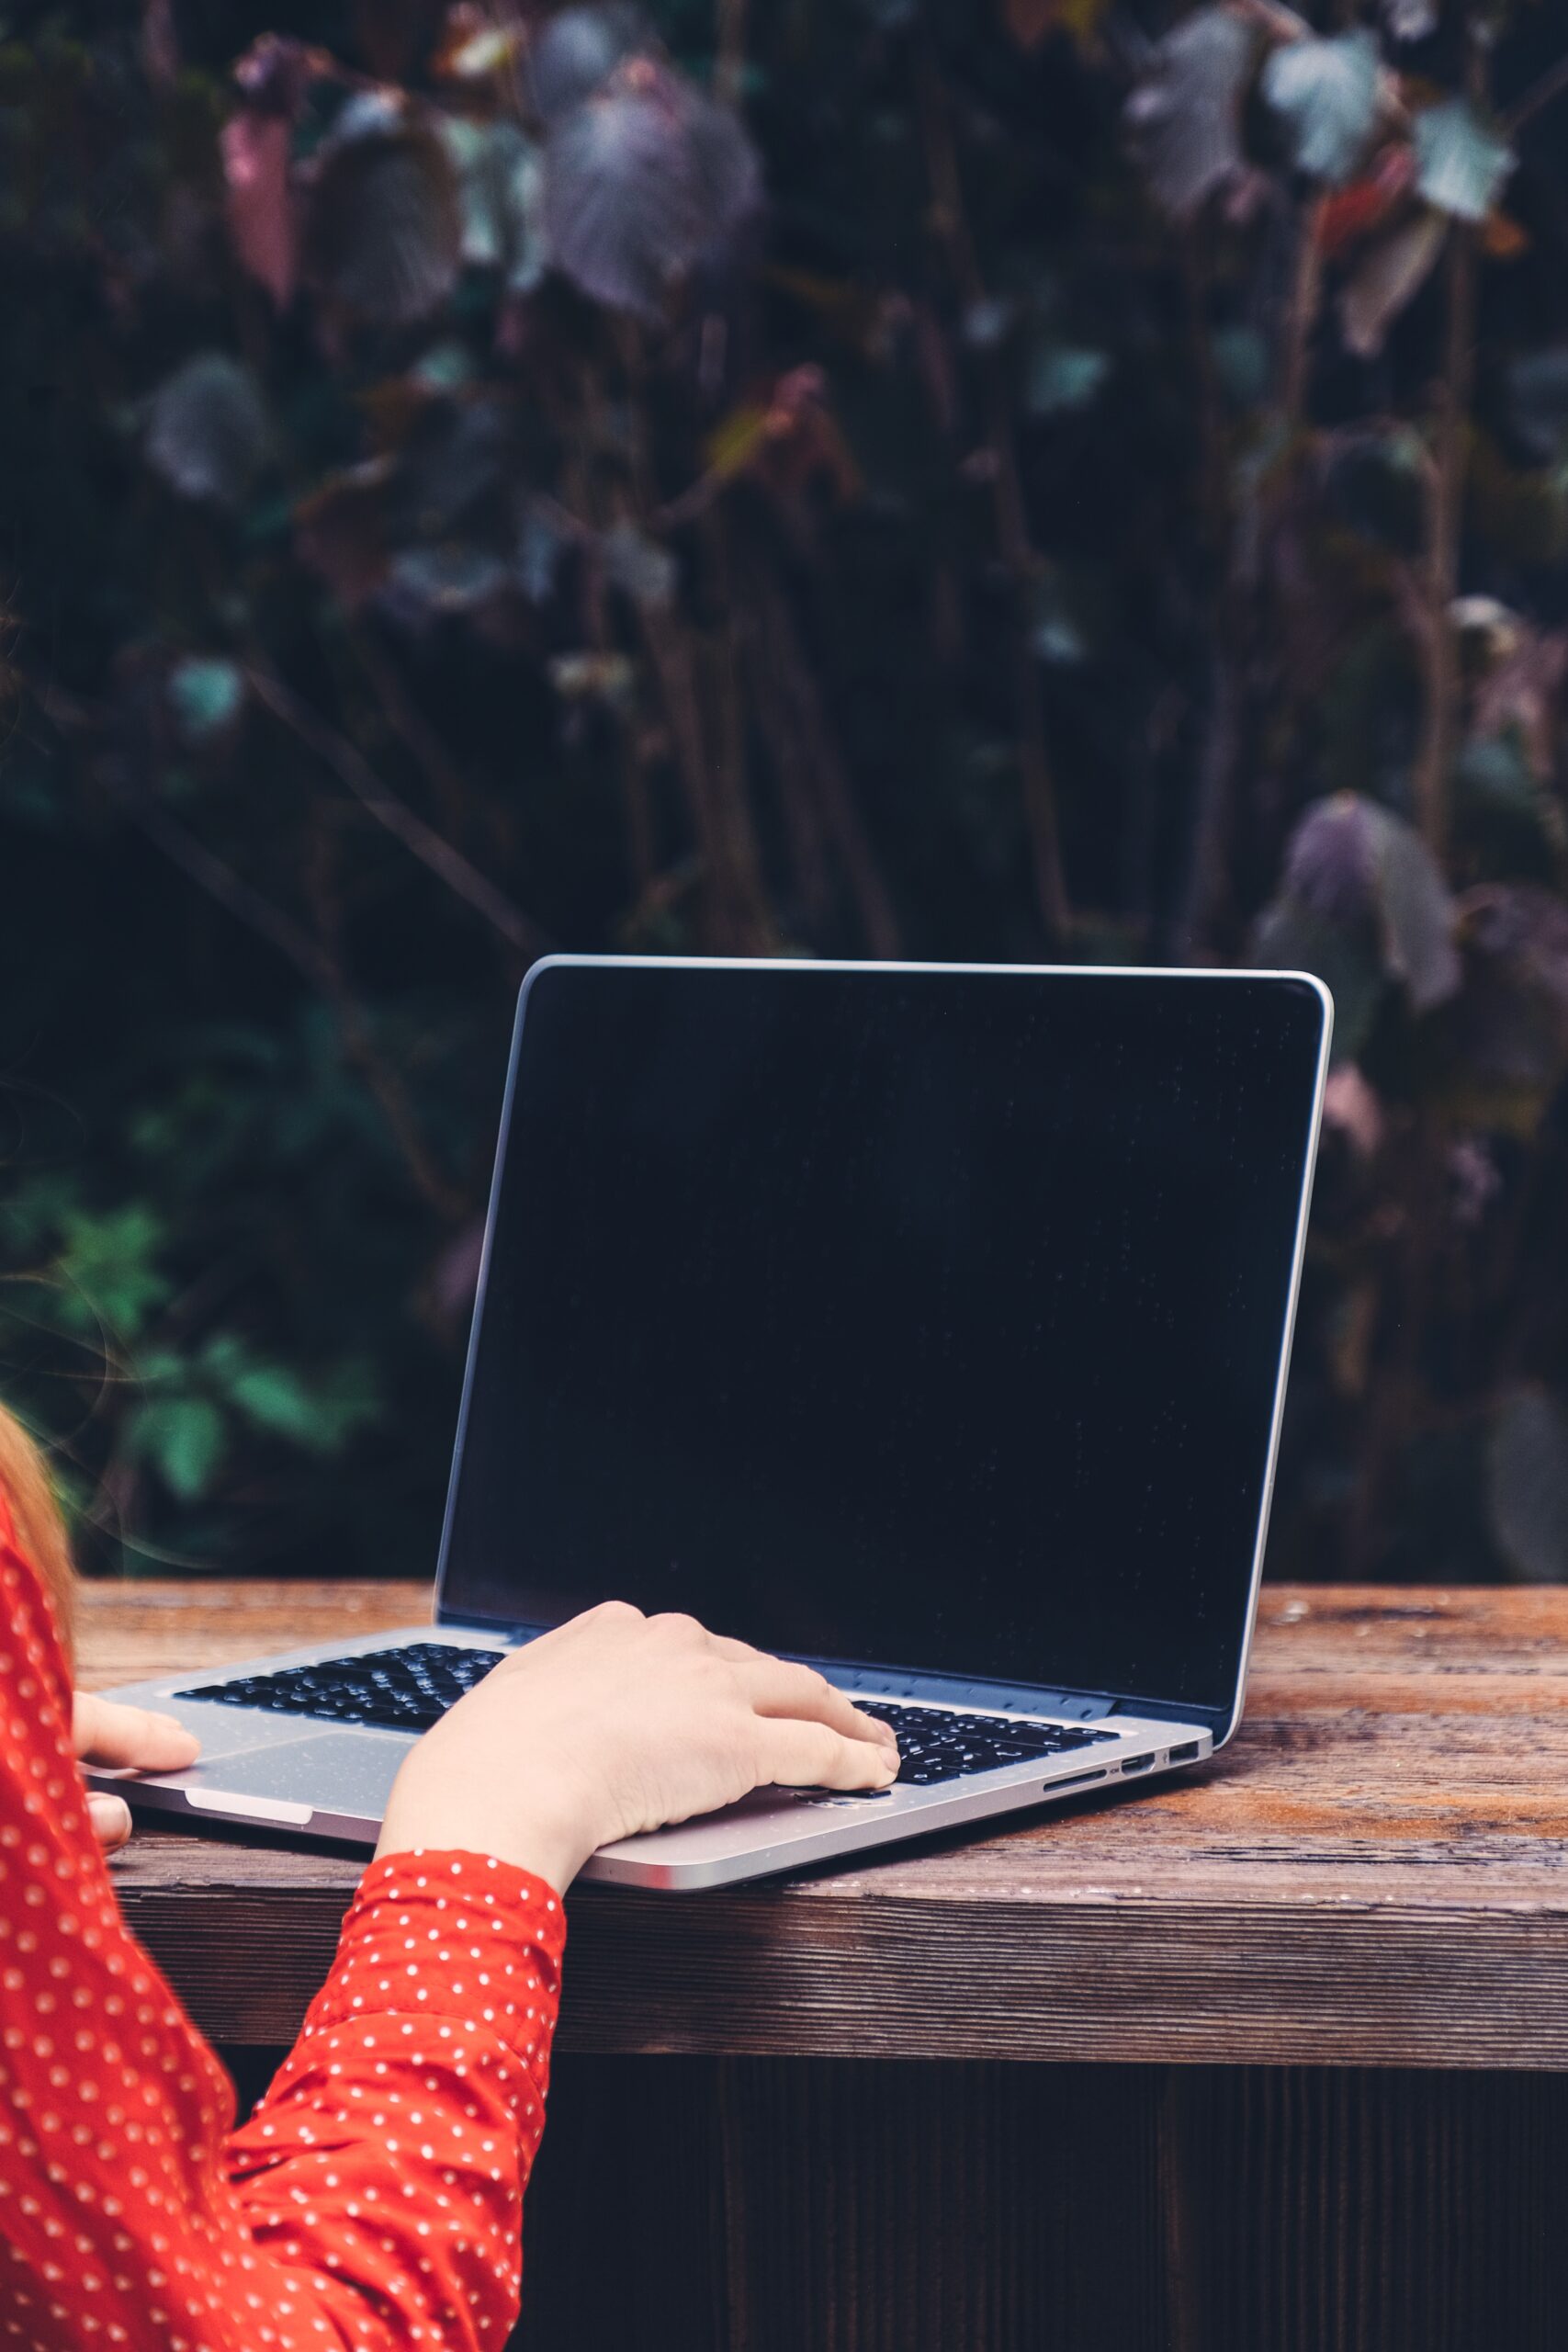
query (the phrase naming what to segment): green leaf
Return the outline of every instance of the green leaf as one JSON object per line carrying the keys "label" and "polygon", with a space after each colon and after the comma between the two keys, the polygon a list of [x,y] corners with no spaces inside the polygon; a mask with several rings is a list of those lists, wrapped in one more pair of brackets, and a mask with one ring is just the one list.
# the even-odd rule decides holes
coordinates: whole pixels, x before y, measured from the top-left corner
{"label": "green leaf", "polygon": [[1264,68],[1261,85],[1267,100],[1290,126],[1297,167],[1313,176],[1338,185],[1349,180],[1367,148],[1378,118],[1382,67],[1376,37],[1365,30],[1357,30],[1328,39],[1305,38],[1282,44],[1272,52]]}
{"label": "green leaf", "polygon": [[1420,112],[1414,124],[1417,190],[1430,205],[1465,221],[1479,222],[1489,213],[1514,165],[1515,158],[1507,144],[1478,115],[1466,99],[1457,97]]}
{"label": "green leaf", "polygon": [[1148,72],[1127,103],[1126,119],[1145,174],[1157,200],[1177,219],[1191,219],[1208,196],[1228,180],[1242,164],[1241,108],[1258,43],[1250,23],[1224,5],[1204,7],[1177,25],[1156,46]]}
{"label": "green leaf", "polygon": [[1496,1412],[1489,1451],[1488,1472],[1492,1523],[1496,1539],[1517,1576],[1525,1581],[1549,1583],[1568,1580],[1568,1411],[1560,1398],[1542,1388],[1520,1387],[1503,1399]]}
{"label": "green leaf", "polygon": [[1031,415],[1043,418],[1080,410],[1090,404],[1111,372],[1111,359],[1105,351],[1041,339],[1036,342],[1029,356],[1024,389],[1024,403]]}
{"label": "green leaf", "polygon": [[323,1422],[316,1401],[304,1383],[284,1365],[257,1363],[243,1368],[227,1381],[227,1392],[231,1402],[257,1427],[312,1450],[323,1449]]}
{"label": "green leaf", "polygon": [[209,1398],[175,1397],[152,1401],[134,1409],[128,1425],[127,1442],[135,1456],[152,1463],[175,1496],[185,1502],[198,1499],[209,1491],[225,1449],[225,1423],[220,1408]]}
{"label": "green leaf", "polygon": [[100,1318],[119,1337],[131,1340],[141,1330],[152,1312],[166,1301],[172,1286],[156,1261],[166,1237],[163,1220],[146,1205],[131,1204],[104,1215],[71,1213],[62,1221],[63,1244],[55,1265],[60,1278],[74,1296],[73,1305],[85,1306],[90,1317]]}
{"label": "green leaf", "polygon": [[1271,377],[1271,356],[1267,337],[1253,326],[1235,325],[1217,329],[1210,340],[1215,373],[1228,400],[1238,408],[1253,407],[1266,399]]}
{"label": "green leaf", "polygon": [[177,728],[187,741],[198,742],[222,730],[236,718],[244,699],[243,675],[234,662],[222,658],[189,657],[175,662],[170,673],[166,690]]}
{"label": "green leaf", "polygon": [[518,126],[504,119],[486,124],[449,118],[440,132],[458,175],[462,218],[461,258],[468,266],[501,270],[510,291],[528,293],[543,279],[547,260],[542,215],[543,175],[539,148]]}

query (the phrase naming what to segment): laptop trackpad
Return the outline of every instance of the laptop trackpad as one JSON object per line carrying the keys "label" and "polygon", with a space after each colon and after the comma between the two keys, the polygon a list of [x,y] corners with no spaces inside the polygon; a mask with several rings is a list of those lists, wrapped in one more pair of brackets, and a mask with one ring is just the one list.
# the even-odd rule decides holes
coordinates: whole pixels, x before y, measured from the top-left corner
{"label": "laptop trackpad", "polygon": [[378,1821],[383,1815],[396,1771],[413,1743],[409,1737],[366,1729],[318,1734],[196,1765],[185,1772],[159,1777],[189,1791],[198,1809],[226,1810],[224,1799],[231,1795],[237,1811],[248,1796],[288,1805]]}

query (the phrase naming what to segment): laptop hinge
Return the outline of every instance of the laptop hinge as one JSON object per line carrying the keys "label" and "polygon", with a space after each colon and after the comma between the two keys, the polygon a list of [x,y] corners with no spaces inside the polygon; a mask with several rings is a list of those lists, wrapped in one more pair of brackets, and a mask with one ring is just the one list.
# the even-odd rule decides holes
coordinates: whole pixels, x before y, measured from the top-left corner
{"label": "laptop hinge", "polygon": [[[1096,1721],[1119,1713],[1198,1724],[1220,1736],[1229,1718],[1227,1710],[1133,1694],[1087,1691],[931,1673],[852,1660],[838,1660],[800,1653],[783,1653],[818,1668],[841,1689],[1008,1712],[1051,1714],[1070,1721]],[[522,1644],[550,1629],[541,1623],[489,1620],[437,1608],[435,1623],[489,1633]]]}

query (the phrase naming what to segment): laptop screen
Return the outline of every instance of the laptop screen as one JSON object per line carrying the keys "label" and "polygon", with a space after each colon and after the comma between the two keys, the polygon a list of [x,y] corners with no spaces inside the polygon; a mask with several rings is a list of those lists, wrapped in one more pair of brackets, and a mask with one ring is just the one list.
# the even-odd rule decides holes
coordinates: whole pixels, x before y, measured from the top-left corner
{"label": "laptop screen", "polygon": [[1223,1708],[1234,1700],[1262,1510],[1325,1015],[1311,984],[1283,977],[584,961],[544,965],[525,989],[444,1559],[443,1614],[503,1623],[553,1622],[606,1596],[682,1611],[759,1645],[829,1659]]}

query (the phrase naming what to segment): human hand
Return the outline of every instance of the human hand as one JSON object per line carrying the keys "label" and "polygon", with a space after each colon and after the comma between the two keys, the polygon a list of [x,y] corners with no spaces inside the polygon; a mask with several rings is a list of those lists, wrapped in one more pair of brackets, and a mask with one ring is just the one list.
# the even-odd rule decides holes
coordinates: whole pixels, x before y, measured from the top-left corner
{"label": "human hand", "polygon": [[[199,1752],[199,1741],[174,1717],[78,1691],[73,1700],[73,1737],[74,1753],[80,1760],[100,1766],[143,1770],[174,1770],[191,1764]],[[95,1835],[107,1852],[124,1844],[131,1831],[131,1816],[124,1799],[111,1792],[93,1792],[87,1796],[88,1811]]]}
{"label": "human hand", "polygon": [[519,1863],[563,1892],[591,1853],[608,1842],[715,1810],[768,1784],[881,1790],[897,1774],[895,1736],[813,1669],[712,1634],[686,1615],[646,1616],[627,1603],[607,1602],[537,1637],[502,1661],[427,1732],[402,1764],[390,1796],[378,1854],[452,1847]]}

